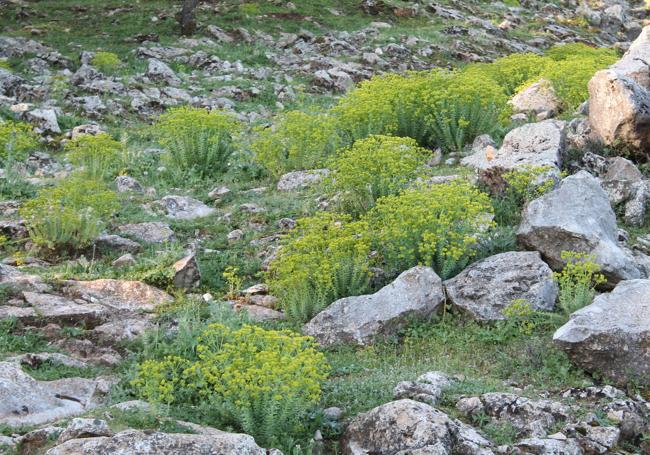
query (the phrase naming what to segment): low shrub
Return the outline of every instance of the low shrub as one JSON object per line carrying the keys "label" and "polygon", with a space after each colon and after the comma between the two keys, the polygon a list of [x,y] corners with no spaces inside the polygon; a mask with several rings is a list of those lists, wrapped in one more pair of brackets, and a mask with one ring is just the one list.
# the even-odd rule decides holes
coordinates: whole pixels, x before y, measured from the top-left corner
{"label": "low shrub", "polygon": [[564,313],[568,315],[587,305],[591,304],[596,294],[595,287],[606,282],[605,276],[599,273],[601,269],[600,265],[594,262],[595,256],[571,251],[563,251],[560,258],[567,263],[561,272],[555,272],[554,277],[559,287],[559,304]]}
{"label": "low shrub", "polygon": [[495,168],[492,177],[499,181],[498,188],[491,188],[495,192],[493,203],[495,211],[495,221],[502,226],[512,226],[520,223],[522,209],[525,204],[532,200],[542,196],[553,189],[556,183],[553,168],[549,166],[524,166],[510,171],[500,172]]}
{"label": "low shrub", "polygon": [[328,166],[331,172],[324,183],[327,195],[334,197],[338,208],[354,215],[362,214],[374,206],[377,199],[384,196],[395,194],[404,189],[407,184],[423,174],[422,169],[431,152],[417,146],[414,139],[374,135],[354,143],[351,147],[341,150]]}
{"label": "low shrub", "polygon": [[64,251],[70,251],[89,246],[105,227],[108,219],[119,207],[116,194],[108,189],[103,183],[80,176],[74,176],[63,181],[53,188],[43,188],[35,198],[24,203],[20,210],[20,214],[25,220],[31,239],[35,245],[51,250]]}
{"label": "low shrub", "polygon": [[26,159],[30,152],[38,147],[38,136],[33,130],[31,126],[27,124],[10,120],[2,121],[0,118],[0,164],[4,165],[13,161],[22,161]]}
{"label": "low shrub", "polygon": [[446,151],[459,151],[479,134],[488,133],[499,127],[507,117],[507,97],[500,86],[477,67],[472,70],[465,69],[454,71],[439,70],[411,73],[404,76],[392,74],[375,77],[363,83],[340,101],[333,111],[339,120],[342,130],[353,140],[363,138],[371,134],[385,134],[414,138],[420,145],[429,147],[440,146]]}
{"label": "low shrub", "polygon": [[82,168],[81,171],[83,175],[91,179],[103,180],[113,178],[118,174],[124,152],[124,147],[122,143],[113,139],[111,136],[105,133],[95,135],[82,135],[66,143],[65,147],[69,161],[74,165]]}
{"label": "low shrub", "polygon": [[387,271],[393,275],[419,264],[433,267],[441,277],[447,278],[463,269],[476,253],[476,246],[480,233],[488,230],[495,224],[491,221],[492,209],[489,197],[467,182],[458,180],[445,184],[426,186],[409,189],[398,195],[381,198],[364,219],[370,227],[373,246],[379,253]]}
{"label": "low shrub", "polygon": [[266,278],[273,294],[278,297],[285,312],[294,320],[305,321],[336,299],[347,296],[361,294],[368,289],[369,274],[368,261],[370,250],[370,243],[367,236],[368,228],[367,224],[359,221],[353,222],[349,216],[321,212],[314,216],[298,220],[297,227],[285,238],[276,258],[271,264]]}
{"label": "low shrub", "polygon": [[259,128],[255,131],[257,135],[251,146],[257,161],[275,177],[294,170],[312,169],[322,167],[338,148],[344,144],[339,134],[336,121],[330,116],[326,114],[310,114],[297,111],[291,111],[277,118],[274,126],[267,128]]}
{"label": "low shrub", "polygon": [[99,51],[94,56],[90,63],[104,73],[110,73],[114,71],[122,63],[117,54],[111,52]]}
{"label": "low shrub", "polygon": [[209,408],[217,426],[230,425],[255,437],[257,443],[266,447],[280,446],[287,437],[303,437],[307,414],[314,408],[321,396],[321,386],[328,374],[329,367],[323,354],[318,352],[312,339],[287,330],[276,331],[248,325],[235,330],[221,324],[211,324],[197,340],[195,359],[169,355],[162,360],[148,360],[139,365],[137,374],[132,384],[141,397],[156,403],[204,408]]}
{"label": "low shrub", "polygon": [[232,115],[224,112],[206,110],[201,108],[181,107],[171,109],[161,116],[159,120],[152,128],[152,132],[166,150],[162,157],[168,168],[168,172],[181,179],[191,173],[203,178],[219,175],[227,170],[230,158],[235,150],[233,135],[239,130],[239,125]]}

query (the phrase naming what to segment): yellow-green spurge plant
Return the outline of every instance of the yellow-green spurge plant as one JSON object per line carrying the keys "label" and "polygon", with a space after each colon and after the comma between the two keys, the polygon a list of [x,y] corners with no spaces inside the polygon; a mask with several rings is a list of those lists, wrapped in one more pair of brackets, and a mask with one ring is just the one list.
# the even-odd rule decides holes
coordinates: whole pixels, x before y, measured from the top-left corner
{"label": "yellow-green spurge plant", "polygon": [[335,202],[340,211],[357,215],[364,213],[374,206],[378,198],[398,193],[419,176],[424,176],[424,166],[431,153],[427,150],[419,147],[414,139],[376,135],[355,142],[351,147],[340,150],[328,166],[331,171],[324,184],[325,191]]}
{"label": "yellow-green spurge plant", "polygon": [[232,114],[221,111],[210,111],[201,108],[185,107],[169,109],[152,128],[153,133],[165,149],[163,159],[167,165],[169,173],[178,178],[182,178],[190,173],[203,177],[215,176],[225,172],[235,148],[233,136],[239,131],[239,124]]}
{"label": "yellow-green spurge plant", "polygon": [[108,189],[105,184],[99,181],[89,179],[82,175],[73,175],[52,188],[45,188],[39,191],[38,195],[33,199],[26,201],[20,209],[20,215],[24,218],[31,239],[37,246],[58,252],[73,251],[90,245],[104,229],[110,218],[119,207],[116,194]]}
{"label": "yellow-green spurge plant", "polygon": [[270,266],[267,277],[273,292],[281,301],[284,309],[290,317],[296,320],[306,320],[335,300],[342,297],[361,294],[368,289],[369,275],[368,259],[370,252],[370,241],[368,224],[363,221],[354,221],[347,215],[320,212],[313,216],[297,220],[296,228],[288,235],[276,258]]}
{"label": "yellow-green spurge plant", "polygon": [[103,180],[111,178],[118,174],[119,169],[124,153],[124,147],[122,143],[114,139],[109,135],[105,133],[95,135],[82,135],[66,143],[65,148],[69,161],[80,168],[81,173],[91,179]]}
{"label": "yellow-green spurge plant", "polygon": [[616,51],[608,49],[595,49],[580,43],[556,46],[543,55],[528,53],[514,54],[491,63],[475,63],[456,70],[435,69],[430,71],[380,75],[362,83],[344,97],[329,111],[316,116],[294,112],[279,118],[274,127],[262,130],[252,146],[259,162],[276,175],[292,170],[322,167],[336,149],[373,134],[391,135],[414,138],[419,145],[432,148],[438,146],[445,151],[460,151],[480,133],[501,134],[508,122],[511,111],[508,101],[515,93],[542,78],[550,81],[564,105],[563,109],[573,109],[588,98],[587,83],[596,71],[613,63],[617,58]]}
{"label": "yellow-green spurge plant", "polygon": [[33,130],[31,126],[25,123],[8,120],[4,121],[0,118],[0,165],[4,165],[9,161],[21,161],[28,157],[29,152],[37,148],[38,144],[38,136]]}
{"label": "yellow-green spurge plant", "polygon": [[141,397],[155,403],[182,406],[193,406],[203,409],[209,409],[219,427],[230,426],[254,436],[258,444],[268,447],[277,446],[279,440],[285,437],[301,435],[307,414],[319,401],[321,394],[321,385],[328,376],[329,368],[324,355],[318,351],[312,339],[287,330],[266,330],[257,326],[245,325],[237,330],[221,324],[211,324],[197,340],[196,357],[191,359],[171,355],[161,360],[149,360],[140,364],[132,384]]}
{"label": "yellow-green spurge plant", "polygon": [[322,213],[298,221],[297,228],[286,237],[276,258],[270,266],[267,276],[272,292],[277,296],[288,315],[295,319],[306,320],[337,298],[363,293],[367,289],[370,276],[370,265],[380,266],[390,277],[418,264],[430,266],[445,278],[462,269],[476,253],[476,245],[481,234],[492,227],[492,205],[487,195],[468,183],[459,180],[444,184],[413,187],[398,194],[380,198],[375,207],[357,221],[352,221],[349,215]]}
{"label": "yellow-green spurge plant", "polygon": [[600,285],[605,283],[606,279],[604,275],[600,273],[601,267],[595,260],[595,256],[583,253],[572,251],[563,251],[560,258],[567,263],[562,270],[554,273],[555,280],[559,287],[559,304],[561,308],[567,315],[587,305],[591,304],[596,293],[595,288]]}

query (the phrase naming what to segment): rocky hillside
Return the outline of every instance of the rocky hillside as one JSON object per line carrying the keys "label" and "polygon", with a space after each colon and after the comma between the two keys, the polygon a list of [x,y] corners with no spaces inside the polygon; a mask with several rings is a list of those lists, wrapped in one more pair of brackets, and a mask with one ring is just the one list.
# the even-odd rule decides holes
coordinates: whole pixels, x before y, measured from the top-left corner
{"label": "rocky hillside", "polygon": [[481,0],[327,0],[271,1],[217,0],[198,2],[191,25],[181,36],[177,3],[160,0],[57,1],[0,0],[0,454],[157,454],[534,455],[650,454],[650,63],[650,21],[646,5],[619,0],[577,3],[573,0],[485,2]]}

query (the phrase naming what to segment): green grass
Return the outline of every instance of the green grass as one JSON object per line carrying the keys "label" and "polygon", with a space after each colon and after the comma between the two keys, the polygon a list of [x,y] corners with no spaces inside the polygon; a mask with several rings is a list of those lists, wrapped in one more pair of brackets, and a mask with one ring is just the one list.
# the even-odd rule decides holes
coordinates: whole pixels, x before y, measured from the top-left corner
{"label": "green grass", "polygon": [[23,366],[23,370],[35,379],[43,381],[49,381],[67,378],[81,377],[82,378],[94,378],[106,372],[105,369],[94,367],[79,367],[63,365],[63,364],[52,361],[46,361],[35,367]]}

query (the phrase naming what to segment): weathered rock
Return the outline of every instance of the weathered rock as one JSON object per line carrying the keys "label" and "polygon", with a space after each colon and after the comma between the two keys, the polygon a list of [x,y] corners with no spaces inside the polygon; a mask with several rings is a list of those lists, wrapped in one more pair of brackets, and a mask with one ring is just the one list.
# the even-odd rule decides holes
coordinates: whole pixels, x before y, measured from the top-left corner
{"label": "weathered rock", "polygon": [[60,134],[61,130],[58,123],[56,112],[52,109],[36,109],[25,113],[25,119],[34,125],[34,130],[40,134]]}
{"label": "weathered rock", "polygon": [[135,281],[108,279],[99,279],[91,281],[66,281],[63,291],[65,295],[90,302],[96,302],[104,307],[116,310],[139,311],[153,311],[157,306],[172,302],[173,298],[168,294],[143,282]]}
{"label": "weathered rock", "polygon": [[611,145],[616,144],[622,145],[646,155],[650,150],[650,73],[647,63],[650,59],[650,26],[646,26],[625,55],[615,64],[608,69],[597,72],[589,83],[589,117],[592,128],[605,144]]}
{"label": "weathered rock", "polygon": [[421,401],[434,406],[440,398],[444,389],[450,385],[452,381],[448,376],[440,372],[432,371],[419,376],[416,381],[403,381],[397,384],[393,391],[393,399],[400,399],[408,398],[417,401]]}
{"label": "weathered rock", "polygon": [[280,321],[286,319],[285,314],[279,311],[266,307],[258,305],[252,304],[250,305],[242,305],[237,307],[237,311],[245,311],[252,322],[257,322]]}
{"label": "weathered rock", "polygon": [[166,216],[171,219],[190,220],[205,217],[212,215],[217,211],[213,208],[209,207],[202,202],[186,196],[166,196],[155,203],[159,206],[166,212]]}
{"label": "weathered rock", "polygon": [[67,324],[84,324],[88,327],[92,327],[108,319],[109,309],[99,304],[73,300],[56,295],[25,291],[22,295],[26,303],[18,306],[6,305],[0,306],[0,319],[9,318],[14,318],[24,323],[35,325],[44,325],[48,323]]}
{"label": "weathered rock", "polygon": [[213,200],[217,200],[217,201],[221,200],[227,196],[231,193],[230,189],[224,186],[222,186],[214,189],[208,193],[208,197]]}
{"label": "weathered rock", "polygon": [[490,450],[490,443],[476,431],[436,409],[426,404],[407,399],[403,399],[382,405],[356,417],[347,427],[342,438],[342,452],[346,455],[382,454],[389,455],[450,455],[454,453],[481,454],[486,455],[494,453]]}
{"label": "weathered rock", "polygon": [[226,237],[229,243],[235,243],[243,239],[243,238],[245,234],[243,230],[239,229],[236,229],[228,233]]}
{"label": "weathered rock", "polygon": [[142,250],[142,246],[138,243],[132,240],[116,235],[106,234],[102,234],[95,240],[94,245],[97,251],[101,253],[123,253],[136,254]]}
{"label": "weathered rock", "polygon": [[165,243],[173,240],[175,236],[168,224],[160,222],[142,222],[144,223],[129,224],[118,227],[118,231],[123,234],[130,236],[145,243]]}
{"label": "weathered rock", "polygon": [[137,262],[135,258],[132,254],[128,253],[117,258],[111,263],[112,267],[117,268],[119,268],[131,266],[135,265]]}
{"label": "weathered rock", "polygon": [[553,311],[558,290],[553,278],[553,272],[541,258],[539,252],[506,252],[485,259],[473,264],[456,276],[444,283],[450,303],[479,321],[505,319],[502,311],[519,299],[530,305],[531,309],[542,311]]}
{"label": "weathered rock", "polygon": [[555,120],[546,120],[541,122],[526,124],[514,129],[507,134],[500,149],[496,151],[488,146],[461,160],[462,164],[478,169],[486,169],[494,167],[499,167],[509,170],[524,166],[549,166],[556,169],[561,166],[564,155],[566,142],[566,122]]}
{"label": "weathered rock", "polygon": [[558,424],[567,420],[570,415],[570,408],[559,402],[548,400],[535,400],[509,393],[485,393],[480,398],[482,404],[481,411],[500,423],[510,423],[518,432],[519,436],[534,437],[545,437],[548,431]]}
{"label": "weathered rock", "polygon": [[[259,447],[251,436],[240,434],[228,433],[215,430],[208,434],[173,434],[134,430],[126,430],[111,437],[98,437],[70,440],[48,450],[45,455],[104,455],[127,454],[150,455],[176,455],[180,454],[207,455],[223,454],[236,455],[266,455],[267,451]],[[275,454],[281,455],[276,450]]]}
{"label": "weathered rock", "polygon": [[581,447],[575,439],[566,439],[566,440],[547,438],[531,438],[522,440],[515,444],[515,448],[519,451],[517,453],[524,455],[583,455],[583,451]]}
{"label": "weathered rock", "polygon": [[99,419],[74,418],[60,435],[57,442],[59,444],[72,439],[106,436],[112,436],[114,433],[109,427],[106,421]]}
{"label": "weathered rock", "polygon": [[45,283],[39,276],[27,274],[7,265],[0,264],[0,284],[4,285],[10,290],[14,292],[26,291],[39,292],[45,292],[50,290],[50,286]]}
{"label": "weathered rock", "polygon": [[201,279],[201,275],[198,263],[194,254],[191,254],[181,259],[173,264],[174,274],[173,283],[175,287],[182,289],[189,289],[198,287]]}
{"label": "weathered rock", "polygon": [[6,69],[0,67],[0,95],[9,96],[15,96],[16,88],[24,82],[24,80],[18,76]]}
{"label": "weathered rock", "polygon": [[566,352],[574,363],[587,370],[597,372],[619,384],[625,384],[631,381],[645,385],[650,384],[650,352],[647,348],[650,344],[650,280],[631,280],[620,282],[612,292],[597,296],[592,304],[579,310],[571,315],[571,319],[554,334],[553,341]]}
{"label": "weathered rock", "polygon": [[593,426],[583,422],[577,425],[573,425],[565,429],[570,436],[576,439],[585,452],[589,454],[606,454],[618,444],[619,439],[621,432],[618,428],[611,426]]}
{"label": "weathered rock", "polygon": [[283,175],[278,182],[277,187],[278,191],[289,191],[306,188],[318,184],[330,171],[326,169],[315,169],[317,170],[301,171],[295,171]]}
{"label": "weathered rock", "polygon": [[562,102],[555,92],[551,83],[545,79],[541,79],[518,93],[511,99],[509,103],[513,108],[513,112],[518,113],[531,113],[544,118],[548,118],[554,116],[560,109]]}
{"label": "weathered rock", "polygon": [[60,419],[80,414],[96,406],[100,395],[97,381],[89,379],[75,378],[52,381],[37,381],[22,371],[20,367],[14,363],[0,362],[0,424],[16,427],[26,425],[39,425]]}
{"label": "weathered rock", "polygon": [[105,323],[94,328],[93,332],[100,339],[115,344],[125,341],[130,341],[143,334],[146,330],[150,328],[151,324],[147,315],[136,315],[138,316],[124,317]]}
{"label": "weathered rock", "polygon": [[155,82],[159,82],[174,86],[178,85],[180,84],[180,80],[169,66],[157,59],[152,58],[148,60],[148,68],[145,74],[149,79]]}
{"label": "weathered rock", "polygon": [[307,334],[315,337],[317,341],[323,345],[342,343],[369,344],[376,335],[392,335],[413,317],[421,319],[428,318],[442,307],[444,296],[441,280],[431,268],[418,266],[403,272],[397,279],[374,294],[340,299],[318,314],[304,326],[303,331]]}
{"label": "weathered rock", "polygon": [[518,242],[527,249],[539,251],[553,269],[560,269],[564,264],[561,255],[562,251],[577,251],[594,255],[609,283],[614,284],[621,280],[639,278],[640,272],[631,253],[620,246],[617,242],[618,235],[615,215],[609,203],[607,195],[601,187],[597,179],[584,170],[564,179],[558,188],[529,203],[524,210],[522,222],[517,233]]}
{"label": "weathered rock", "polygon": [[116,187],[118,192],[136,192],[140,193],[144,192],[142,185],[134,178],[129,176],[118,176],[115,180]]}

